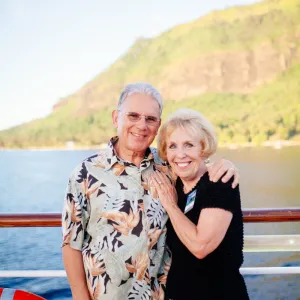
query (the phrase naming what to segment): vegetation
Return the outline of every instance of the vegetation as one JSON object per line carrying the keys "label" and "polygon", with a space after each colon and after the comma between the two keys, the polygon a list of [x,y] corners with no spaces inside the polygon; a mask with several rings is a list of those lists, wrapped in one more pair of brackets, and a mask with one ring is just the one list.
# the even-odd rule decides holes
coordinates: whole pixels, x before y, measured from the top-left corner
{"label": "vegetation", "polygon": [[[257,4],[217,11],[192,22],[177,26],[153,39],[138,39],[130,49],[108,69],[83,87],[76,93],[58,102],[52,114],[47,117],[0,132],[0,148],[55,147],[64,147],[67,141],[72,141],[78,146],[94,146],[107,141],[115,132],[111,124],[111,112],[114,108],[117,98],[124,83],[136,81],[150,81],[166,95],[174,86],[170,85],[170,74],[176,74],[180,78],[191,69],[187,68],[208,55],[232,53],[240,53],[257,50],[259,46],[270,42],[279,54],[294,53],[289,61],[285,72],[278,72],[276,79],[264,84],[247,94],[235,92],[229,93],[225,90],[217,93],[213,91],[201,94],[188,93],[184,98],[173,96],[166,99],[163,117],[180,107],[188,107],[199,110],[209,118],[216,126],[221,144],[238,143],[247,143],[260,144],[265,141],[286,140],[300,140],[300,50],[300,22],[300,0],[267,0]],[[193,86],[186,86],[187,91],[193,90]]]}
{"label": "vegetation", "polygon": [[[167,100],[164,108],[163,119],[170,113],[181,107],[189,107],[200,111],[210,119],[216,126],[221,144],[250,142],[258,144],[268,140],[285,140],[299,138],[300,130],[300,86],[299,82],[300,74],[300,64],[299,64],[277,78],[274,82],[258,89],[250,95],[226,94],[205,94],[175,102]],[[57,146],[64,146],[66,141],[73,141],[81,146],[96,145],[105,142],[115,133],[111,123],[111,112],[114,108],[112,107],[100,110],[87,116],[73,119],[69,112],[70,108],[66,106],[58,112],[46,118],[2,132],[0,139],[0,145],[7,147],[18,147],[22,148],[32,146],[42,147]]]}
{"label": "vegetation", "polygon": [[261,144],[266,141],[287,140],[294,140],[299,139],[300,129],[300,86],[299,82],[300,74],[300,63],[285,73],[280,75],[274,82],[258,89],[253,93],[248,95],[228,94],[205,94],[180,101],[175,103],[167,102],[164,111],[164,117],[179,107],[187,107],[198,110],[208,117],[216,127],[218,133],[220,144],[238,143],[236,144],[247,143]]}

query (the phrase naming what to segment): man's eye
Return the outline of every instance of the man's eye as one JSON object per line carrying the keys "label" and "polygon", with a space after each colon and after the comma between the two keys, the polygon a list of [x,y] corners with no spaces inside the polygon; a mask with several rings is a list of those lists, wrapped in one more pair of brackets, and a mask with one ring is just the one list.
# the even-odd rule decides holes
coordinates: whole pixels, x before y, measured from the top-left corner
{"label": "man's eye", "polygon": [[129,113],[128,115],[131,119],[135,119],[135,120],[139,119],[140,115],[139,117],[139,114],[135,113]]}
{"label": "man's eye", "polygon": [[129,116],[136,117],[140,116],[136,113],[129,113]]}
{"label": "man's eye", "polygon": [[148,116],[146,120],[151,123],[156,123],[158,120],[156,117],[152,116]]}

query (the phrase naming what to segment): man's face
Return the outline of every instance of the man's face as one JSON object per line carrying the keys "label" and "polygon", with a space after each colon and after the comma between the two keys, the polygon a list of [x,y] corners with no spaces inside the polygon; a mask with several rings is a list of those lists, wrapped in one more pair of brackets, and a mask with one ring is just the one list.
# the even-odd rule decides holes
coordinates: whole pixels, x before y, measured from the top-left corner
{"label": "man's face", "polygon": [[[136,93],[127,97],[121,106],[120,111],[113,111],[113,122],[116,128],[119,139],[119,151],[127,153],[130,152],[143,152],[150,146],[154,139],[161,123],[160,118],[160,113],[159,104],[150,95]],[[132,118],[130,113],[142,115],[141,120],[131,120],[137,118]],[[147,122],[146,117],[159,120],[156,122]]]}

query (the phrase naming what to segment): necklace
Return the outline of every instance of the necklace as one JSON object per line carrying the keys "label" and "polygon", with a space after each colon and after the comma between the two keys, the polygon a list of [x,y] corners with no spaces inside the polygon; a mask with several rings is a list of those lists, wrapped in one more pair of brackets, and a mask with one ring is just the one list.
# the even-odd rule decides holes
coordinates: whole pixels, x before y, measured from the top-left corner
{"label": "necklace", "polygon": [[195,184],[191,187],[186,187],[182,181],[182,189],[185,194],[189,194],[196,186],[204,174],[205,173],[201,174],[199,178]]}
{"label": "necklace", "polygon": [[188,190],[184,187],[186,186],[183,186],[183,190],[184,194],[189,194],[187,193],[191,190]]}
{"label": "necklace", "polygon": [[183,184],[183,191],[186,195],[187,194],[194,189],[197,184],[197,182],[193,187],[189,188],[186,188]]}
{"label": "necklace", "polygon": [[202,174],[196,183],[191,187],[186,187],[183,183],[183,192],[186,194],[190,193],[196,186],[202,177],[204,175]]}
{"label": "necklace", "polygon": [[181,179],[183,186],[183,192],[186,194],[190,193],[196,186],[201,179],[203,175],[204,175],[207,170],[204,170],[200,175],[198,179],[192,187],[186,187],[182,180]]}

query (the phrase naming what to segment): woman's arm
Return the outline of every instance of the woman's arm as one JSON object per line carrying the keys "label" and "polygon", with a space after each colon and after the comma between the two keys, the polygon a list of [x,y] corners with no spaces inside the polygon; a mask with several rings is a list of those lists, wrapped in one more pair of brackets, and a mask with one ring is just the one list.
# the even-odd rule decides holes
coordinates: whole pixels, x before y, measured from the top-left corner
{"label": "woman's arm", "polygon": [[206,208],[201,211],[197,226],[189,220],[179,208],[177,205],[177,195],[175,189],[166,176],[161,173],[157,172],[153,176],[153,184],[157,190],[161,202],[167,212],[177,235],[183,244],[187,247],[190,252],[198,258],[201,259],[205,257],[217,248],[223,239],[230,224],[232,217],[232,213],[226,210],[219,208]]}
{"label": "woman's arm", "polygon": [[188,219],[177,206],[169,206],[165,208],[167,212],[177,235],[181,241],[193,255],[200,259],[202,259],[215,250],[219,246],[225,235],[232,219],[232,213],[218,208],[211,208],[203,209],[200,214],[197,226]]}

